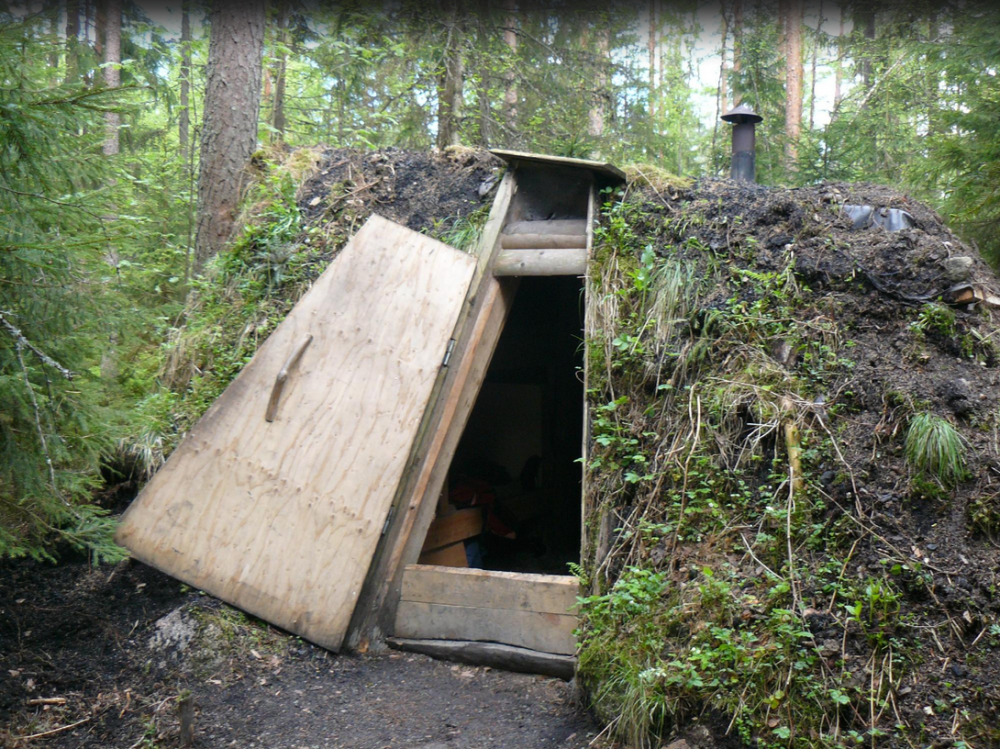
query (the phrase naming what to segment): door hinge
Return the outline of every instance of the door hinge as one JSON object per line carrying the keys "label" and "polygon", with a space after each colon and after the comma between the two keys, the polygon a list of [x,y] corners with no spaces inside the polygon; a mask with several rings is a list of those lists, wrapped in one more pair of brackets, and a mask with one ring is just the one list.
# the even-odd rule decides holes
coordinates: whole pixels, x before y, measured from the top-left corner
{"label": "door hinge", "polygon": [[456,339],[453,338],[449,340],[445,355],[443,360],[442,367],[448,367],[450,359],[456,343]]}
{"label": "door hinge", "polygon": [[395,508],[391,507],[387,515],[381,534],[383,537],[387,532],[394,514]]}

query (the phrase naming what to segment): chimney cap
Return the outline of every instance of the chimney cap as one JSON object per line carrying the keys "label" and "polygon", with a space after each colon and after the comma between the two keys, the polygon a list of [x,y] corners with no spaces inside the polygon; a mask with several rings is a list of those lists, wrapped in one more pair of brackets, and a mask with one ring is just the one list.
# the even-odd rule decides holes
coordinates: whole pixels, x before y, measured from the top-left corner
{"label": "chimney cap", "polygon": [[756,124],[762,122],[763,118],[754,112],[750,106],[744,103],[741,103],[725,114],[721,116],[721,120],[735,124]]}

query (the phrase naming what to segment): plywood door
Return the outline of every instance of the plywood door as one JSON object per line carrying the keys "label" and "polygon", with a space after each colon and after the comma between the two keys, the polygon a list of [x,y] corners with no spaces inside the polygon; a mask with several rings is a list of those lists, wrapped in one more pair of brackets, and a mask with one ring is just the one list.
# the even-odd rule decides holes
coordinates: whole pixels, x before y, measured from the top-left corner
{"label": "plywood door", "polygon": [[[256,356],[198,423],[125,514],[118,538],[137,558],[271,622],[328,648],[339,649],[384,524],[475,269],[475,258],[376,216],[370,219],[259,350]],[[264,419],[275,378],[289,357],[309,334],[314,338],[288,376],[272,424]]]}

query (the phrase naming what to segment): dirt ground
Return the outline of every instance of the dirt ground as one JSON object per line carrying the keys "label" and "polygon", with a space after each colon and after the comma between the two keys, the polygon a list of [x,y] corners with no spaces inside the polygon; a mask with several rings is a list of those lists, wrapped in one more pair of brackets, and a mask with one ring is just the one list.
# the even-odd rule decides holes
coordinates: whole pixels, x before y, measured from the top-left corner
{"label": "dirt ground", "polygon": [[321,163],[315,175],[305,183],[299,193],[299,205],[308,224],[323,227],[331,223],[360,225],[372,211],[416,231],[438,234],[450,228],[458,218],[491,204],[503,162],[486,151],[454,147],[443,153],[399,150],[392,148],[373,152],[354,149],[330,149],[323,151]]}
{"label": "dirt ground", "polygon": [[[397,653],[374,657],[337,656],[255,620],[138,562],[126,562],[114,567],[91,568],[84,560],[68,560],[58,566],[21,561],[0,565],[0,746],[153,748],[179,746],[177,700],[189,691],[195,705],[194,730],[196,747],[327,748],[380,749],[384,747],[469,749],[502,746],[572,749],[587,746],[597,731],[590,718],[577,705],[573,685],[554,679],[456,665],[417,655]],[[18,738],[54,732],[32,740]]]}

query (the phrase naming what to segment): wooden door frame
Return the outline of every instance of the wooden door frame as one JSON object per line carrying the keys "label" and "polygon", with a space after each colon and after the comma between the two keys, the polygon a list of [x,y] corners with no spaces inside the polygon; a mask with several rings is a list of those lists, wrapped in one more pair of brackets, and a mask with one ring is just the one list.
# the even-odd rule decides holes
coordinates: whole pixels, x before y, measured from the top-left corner
{"label": "wooden door frame", "polygon": [[448,366],[443,366],[417,438],[412,447],[407,469],[394,499],[382,538],[371,564],[349,625],[346,643],[350,649],[361,652],[384,647],[384,638],[391,632],[400,595],[403,569],[417,560],[453,455],[472,409],[516,292],[517,279],[496,280],[488,273],[500,248],[500,236],[513,198],[516,193],[516,166],[511,166],[503,176],[476,250],[477,265],[453,339],[455,343]]}
{"label": "wooden door frame", "polygon": [[[501,250],[501,234],[517,192],[518,160],[513,160],[504,174],[475,253],[478,263],[454,337],[455,343],[450,365],[443,367],[408,462],[408,467],[393,502],[382,539],[372,561],[350,623],[346,643],[350,649],[360,652],[383,649],[386,637],[392,634],[405,568],[417,562],[457,445],[464,431],[512,305],[519,282],[517,277],[494,278],[492,269]],[[584,351],[584,413],[582,454],[580,555],[582,561],[585,539],[586,462],[589,426],[586,401],[587,357]],[[594,221],[598,205],[598,183],[593,170],[587,209],[587,250],[588,264],[592,250]],[[584,273],[584,333],[586,329],[586,296],[589,292],[589,267]],[[572,165],[592,170],[591,162]]]}

